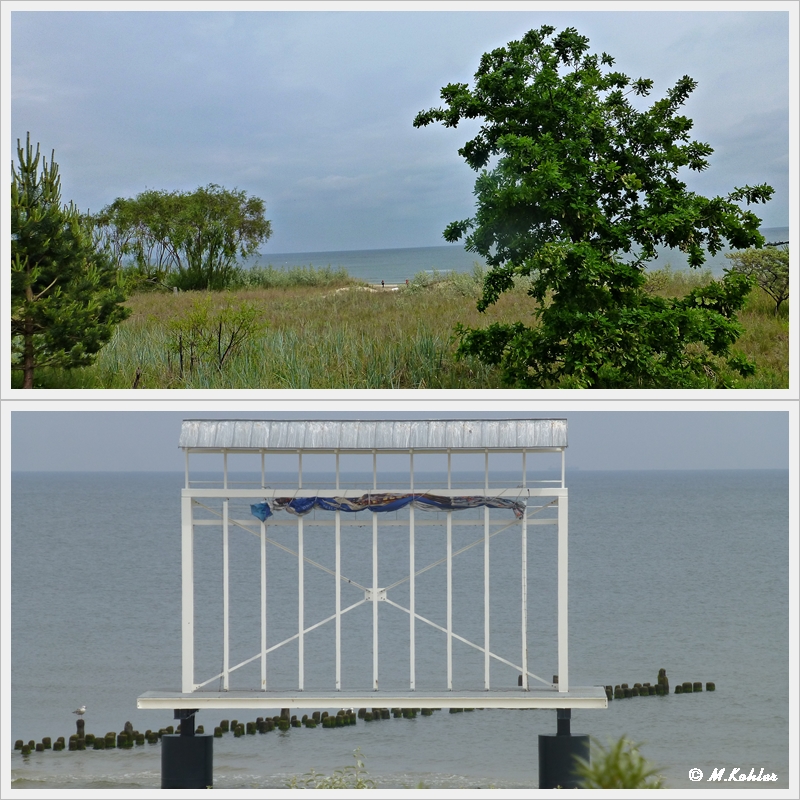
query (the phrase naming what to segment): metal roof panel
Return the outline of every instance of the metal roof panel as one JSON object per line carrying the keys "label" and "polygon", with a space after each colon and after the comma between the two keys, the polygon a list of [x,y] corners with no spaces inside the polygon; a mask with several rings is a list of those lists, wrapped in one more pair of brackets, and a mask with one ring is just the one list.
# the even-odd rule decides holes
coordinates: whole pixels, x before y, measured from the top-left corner
{"label": "metal roof panel", "polygon": [[567,421],[562,419],[454,420],[183,420],[179,444],[182,448],[264,450],[385,450],[510,449],[553,447],[567,447]]}

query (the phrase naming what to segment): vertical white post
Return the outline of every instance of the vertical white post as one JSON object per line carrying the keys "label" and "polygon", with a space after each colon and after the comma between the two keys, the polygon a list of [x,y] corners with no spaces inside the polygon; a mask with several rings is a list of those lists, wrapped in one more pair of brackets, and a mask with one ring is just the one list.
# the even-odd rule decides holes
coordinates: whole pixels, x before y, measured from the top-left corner
{"label": "vertical white post", "polygon": [[[490,538],[489,515],[489,508],[485,505],[484,510],[484,656],[485,690],[490,690],[490,570],[489,549]],[[485,452],[485,497],[489,495],[489,455],[488,448]]]}
{"label": "vertical white post", "polygon": [[[341,512],[337,510],[335,514],[335,684],[337,692],[341,690],[341,535],[340,516]],[[336,489],[340,489],[339,454],[337,450],[336,457]]]}
{"label": "vertical white post", "polygon": [[341,540],[340,517],[341,512],[337,510],[335,513],[335,683],[337,692],[341,690]]}
{"label": "vertical white post", "polygon": [[563,448],[561,451],[561,488],[565,488],[565,451]]}
{"label": "vertical white post", "polygon": [[[523,512],[522,527],[521,556],[521,592],[522,596],[521,603],[522,669],[522,687],[524,691],[528,691],[528,658],[527,635],[527,496]],[[526,464],[526,450],[522,451],[522,487],[526,489],[526,479],[527,475]]]}
{"label": "vertical white post", "polygon": [[[446,533],[447,537],[446,546],[447,568],[447,640],[446,644],[447,650],[447,687],[448,691],[452,691],[452,511],[447,511],[447,529]],[[448,449],[448,489],[452,489],[451,470],[451,450]]]}
{"label": "vertical white post", "polygon": [[[372,580],[373,594],[373,690],[377,691],[379,687],[378,678],[378,665],[379,647],[378,622],[378,513],[372,513],[373,533],[373,540],[372,544],[373,558],[373,576]],[[377,478],[376,451],[373,450],[373,490],[377,489]]]}
{"label": "vertical white post", "polygon": [[[305,657],[305,642],[303,638],[303,517],[297,517],[297,574],[299,582],[297,601],[297,611],[299,631],[297,642],[297,678],[300,690],[303,690],[303,664]],[[297,450],[297,489],[303,489],[303,450]],[[338,467],[339,453],[336,454],[338,476]],[[338,591],[339,585],[337,580],[336,587]],[[339,544],[337,540],[337,557]],[[337,524],[339,513],[337,510]],[[337,617],[337,626],[339,621]]]}
{"label": "vertical white post", "polygon": [[378,591],[378,514],[372,513],[373,531],[373,578],[372,582],[373,590],[373,596],[372,600],[373,612],[373,689],[378,691]]}
{"label": "vertical white post", "polygon": [[[410,620],[410,690],[415,691],[415,539],[415,523],[414,508],[413,503],[409,507],[410,511],[409,522],[409,551],[410,573],[409,596]],[[414,491],[414,475],[413,450],[410,450],[410,488],[412,496]]]}
{"label": "vertical white post", "polygon": [[304,530],[302,517],[298,517],[298,691],[304,690],[304,545],[303,536]]}
{"label": "vertical white post", "polygon": [[266,570],[266,522],[261,522],[260,538],[261,558],[261,687],[262,691],[266,691],[267,685],[267,667],[266,660],[267,638],[267,627],[266,586],[267,577]]}
{"label": "vertical white post", "polygon": [[526,461],[527,451],[523,449],[522,454],[522,487],[525,488],[527,487],[527,472]]}
{"label": "vertical white post", "polygon": [[527,497],[523,511],[522,528],[521,557],[522,568],[521,583],[522,604],[521,615],[522,657],[522,689],[528,691],[528,658],[527,635]]}
{"label": "vertical white post", "polygon": [[568,659],[568,503],[567,496],[560,496],[558,500],[558,660],[559,692],[567,692],[569,688]]}
{"label": "vertical white post", "polygon": [[[191,497],[185,496],[181,500],[182,532],[181,537],[182,565],[182,588],[181,592],[182,610],[182,693],[194,692],[194,606],[193,583],[193,509]],[[188,485],[188,469],[187,471],[187,487]]]}
{"label": "vertical white post", "polygon": [[228,545],[229,527],[229,502],[227,498],[223,500],[223,691],[229,691],[229,549]]}

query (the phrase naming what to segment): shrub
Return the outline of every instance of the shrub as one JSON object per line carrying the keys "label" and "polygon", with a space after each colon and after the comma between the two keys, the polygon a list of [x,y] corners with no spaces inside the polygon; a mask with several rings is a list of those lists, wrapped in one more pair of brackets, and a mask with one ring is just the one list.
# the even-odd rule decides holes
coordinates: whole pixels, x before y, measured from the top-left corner
{"label": "shrub", "polygon": [[212,309],[212,298],[209,293],[194,302],[192,308],[185,314],[172,320],[169,324],[171,350],[178,355],[180,374],[191,373],[201,364],[213,364],[220,372],[228,359],[248,341],[261,334],[265,326],[256,322],[258,310],[252,303],[242,302],[234,305],[229,299],[221,308]]}
{"label": "shrub", "polygon": [[326,267],[302,266],[294,266],[287,268],[276,268],[271,265],[266,266],[256,265],[248,268],[237,267],[231,276],[228,286],[232,288],[285,288],[301,286],[325,286],[347,284],[352,284],[358,282],[342,267],[332,268],[330,265]]}
{"label": "shrub", "polygon": [[663,778],[657,774],[657,770],[645,760],[638,750],[639,745],[634,744],[623,737],[607,748],[595,741],[592,742],[591,762],[578,758],[578,772],[581,788],[590,789],[650,789],[663,788]]}

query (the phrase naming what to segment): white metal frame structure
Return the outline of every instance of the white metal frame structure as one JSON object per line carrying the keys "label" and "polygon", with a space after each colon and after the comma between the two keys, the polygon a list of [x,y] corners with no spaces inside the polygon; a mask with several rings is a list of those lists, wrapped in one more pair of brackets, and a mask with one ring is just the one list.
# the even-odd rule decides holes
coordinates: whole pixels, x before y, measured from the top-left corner
{"label": "white metal frame structure", "polygon": [[[182,691],[151,691],[139,697],[138,708],[319,708],[344,706],[530,708],[607,708],[604,687],[571,687],[569,679],[568,638],[568,490],[565,483],[566,420],[519,420],[316,421],[188,420],[183,423],[180,444],[185,453],[186,479],[182,495]],[[489,505],[483,505],[483,520],[474,522],[483,534],[466,547],[453,552],[453,510],[446,510],[446,555],[422,568],[415,561],[415,532],[427,524],[410,505],[407,519],[386,521],[372,512],[372,584],[364,586],[346,578],[342,563],[342,535],[346,536],[350,516],[336,509],[333,520],[279,519],[277,514],[265,521],[231,518],[229,502],[274,503],[276,498],[333,497],[348,500],[387,493],[444,498],[475,497],[475,489],[453,486],[451,466],[453,454],[483,453],[485,479],[478,502],[500,498],[522,504],[518,520],[491,521]],[[529,526],[550,525],[557,528],[557,641],[558,684],[529,671],[527,633],[527,547]],[[222,668],[218,674],[197,683],[195,675],[195,535],[209,524],[221,528],[223,549]],[[229,534],[232,529],[247,530],[260,540],[260,651],[238,664],[230,665]],[[490,539],[512,525],[519,525],[521,536],[521,641],[518,664],[491,650]],[[293,636],[272,644],[267,639],[267,545],[276,545],[297,558],[298,626]],[[483,545],[484,642],[473,642],[453,631],[453,559],[468,548]],[[342,688],[341,617],[363,604],[372,605],[372,685],[356,690]],[[379,607],[382,602],[408,614],[408,690],[379,690]],[[417,690],[415,670],[416,625],[429,625],[446,635],[446,689],[434,692]],[[305,685],[304,638],[313,630],[331,622],[335,629],[335,671],[329,691],[308,691]],[[409,570],[406,579],[381,587],[378,568],[378,530],[385,525],[403,525],[409,536]],[[446,622],[443,626],[417,612],[414,578],[432,567],[444,564],[446,575]],[[335,577],[335,607],[329,617],[309,625],[304,613],[305,569],[310,565]],[[483,688],[453,689],[453,644],[454,639],[483,653]],[[296,643],[298,659],[297,690],[267,688],[268,655],[291,642]],[[415,485],[414,455],[422,453],[447,454],[447,487],[428,491]],[[353,453],[372,455],[372,488],[345,489],[340,486],[340,455]],[[330,567],[310,560],[303,551],[306,525],[332,525],[333,529],[335,559]],[[517,487],[490,486],[489,455],[495,453],[518,453],[522,459],[522,479]],[[267,488],[264,476],[270,455],[291,453],[297,456],[297,483],[290,490]],[[303,487],[303,455],[323,453],[335,455],[335,477],[325,489]],[[377,456],[400,453],[409,456],[409,485],[378,489]],[[261,486],[238,488],[229,481],[228,456],[244,454],[260,460]],[[528,456],[540,453],[561,453],[561,478],[528,486]],[[222,481],[212,487],[190,480],[190,455],[211,453],[222,457]],[[230,673],[255,661],[260,662],[260,685],[244,691],[230,689]],[[511,667],[522,675],[520,687],[499,689],[491,685],[491,664],[494,659]],[[296,550],[289,550],[270,536],[270,527],[277,525],[297,526]],[[362,600],[343,608],[341,589],[344,580],[365,592]],[[407,607],[392,599],[390,591],[404,581],[408,584]],[[216,681],[221,691],[209,690]],[[218,512],[210,504],[222,504]]]}

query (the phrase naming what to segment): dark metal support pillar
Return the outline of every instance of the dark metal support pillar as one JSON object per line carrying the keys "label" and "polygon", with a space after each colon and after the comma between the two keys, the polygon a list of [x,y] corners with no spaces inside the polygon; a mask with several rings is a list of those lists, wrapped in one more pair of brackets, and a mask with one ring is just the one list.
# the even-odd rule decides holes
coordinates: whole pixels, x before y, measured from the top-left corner
{"label": "dark metal support pillar", "polygon": [[557,733],[553,735],[539,735],[538,740],[539,762],[539,789],[563,788],[568,789],[579,788],[575,757],[590,761],[589,736],[585,734],[571,734],[571,709],[557,709]]}
{"label": "dark metal support pillar", "polygon": [[175,709],[174,718],[180,720],[181,729],[180,734],[166,735],[162,736],[162,789],[204,789],[213,787],[213,735],[195,735],[195,715],[198,709]]}

